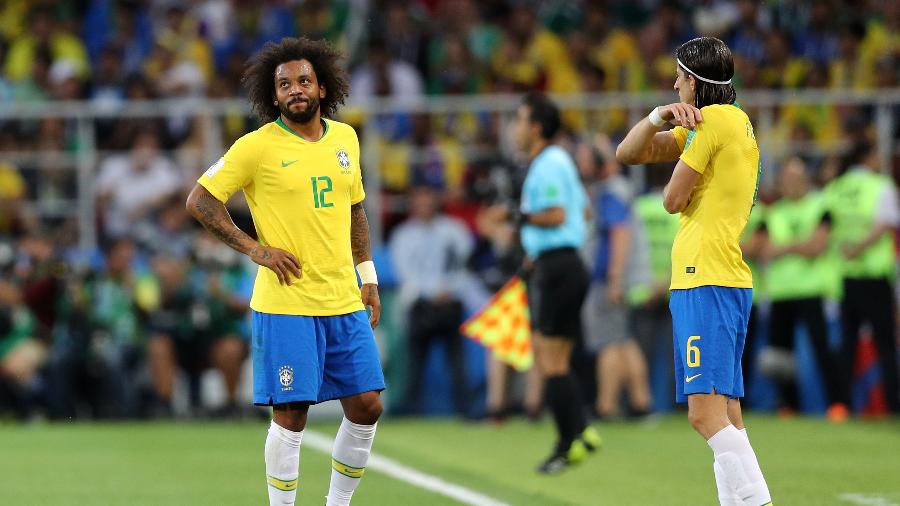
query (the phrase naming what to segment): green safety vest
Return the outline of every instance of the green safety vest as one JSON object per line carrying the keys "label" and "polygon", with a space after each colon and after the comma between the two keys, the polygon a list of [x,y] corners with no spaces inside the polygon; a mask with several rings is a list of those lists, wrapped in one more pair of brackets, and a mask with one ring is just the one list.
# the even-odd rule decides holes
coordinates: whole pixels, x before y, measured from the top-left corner
{"label": "green safety vest", "polygon": [[[768,294],[772,301],[825,296],[829,288],[829,265],[827,252],[815,258],[811,258],[796,254],[785,255],[771,261],[767,266],[764,279]],[[798,200],[782,199],[770,206],[767,211],[765,219],[769,241],[774,245],[780,247],[807,241],[812,237],[819,226],[826,211],[824,198],[818,193],[809,193]]]}
{"label": "green safety vest", "polygon": [[892,234],[886,233],[855,259],[847,259],[840,251],[841,243],[861,241],[869,233],[873,226],[880,197],[887,187],[893,183],[889,178],[866,169],[852,168],[830,183],[825,190],[827,207],[832,217],[832,245],[840,259],[841,274],[845,278],[885,278],[893,281],[896,270],[896,258]]}
{"label": "green safety vest", "polygon": [[[741,238],[741,243],[749,237],[749,236],[757,231],[763,223],[766,211],[766,206],[758,201],[753,207],[749,216],[748,221]],[[760,271],[760,267],[754,260],[744,259],[751,271],[753,283],[753,290],[752,297],[754,303],[759,300],[765,292],[765,286],[763,277]]]}
{"label": "green safety vest", "polygon": [[[652,283],[663,283],[667,284],[671,276],[671,251],[674,240],[679,228],[679,216],[670,214],[665,209],[663,203],[663,195],[659,192],[653,192],[638,197],[633,201],[632,210],[634,217],[642,228],[645,237]],[[649,298],[651,286],[646,283],[641,283],[629,288],[628,301],[633,305],[641,304]]]}

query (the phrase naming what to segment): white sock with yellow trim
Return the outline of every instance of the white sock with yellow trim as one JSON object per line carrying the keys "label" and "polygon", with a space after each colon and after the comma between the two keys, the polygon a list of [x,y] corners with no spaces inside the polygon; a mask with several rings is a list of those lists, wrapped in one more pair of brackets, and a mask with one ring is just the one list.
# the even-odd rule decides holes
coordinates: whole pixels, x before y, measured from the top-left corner
{"label": "white sock with yellow trim", "polygon": [[291,431],[280,426],[273,420],[268,430],[265,446],[265,459],[268,488],[269,502],[270,506],[294,506],[299,479],[300,449],[303,431],[297,432]]}
{"label": "white sock with yellow trim", "polygon": [[377,424],[369,425],[355,424],[344,417],[335,439],[332,456],[332,471],[328,495],[326,498],[327,506],[348,506],[364,472],[365,468],[372,446]]}

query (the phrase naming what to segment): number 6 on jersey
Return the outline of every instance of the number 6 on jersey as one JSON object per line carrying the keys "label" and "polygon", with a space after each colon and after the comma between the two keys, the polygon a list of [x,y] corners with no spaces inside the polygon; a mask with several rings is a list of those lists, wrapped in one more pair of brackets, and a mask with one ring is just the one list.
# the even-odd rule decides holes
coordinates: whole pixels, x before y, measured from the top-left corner
{"label": "number 6 on jersey", "polygon": [[690,336],[687,341],[687,348],[686,355],[687,363],[688,367],[699,367],[700,363],[700,349],[696,346],[691,344],[695,341],[700,340],[700,336],[694,335],[696,336]]}

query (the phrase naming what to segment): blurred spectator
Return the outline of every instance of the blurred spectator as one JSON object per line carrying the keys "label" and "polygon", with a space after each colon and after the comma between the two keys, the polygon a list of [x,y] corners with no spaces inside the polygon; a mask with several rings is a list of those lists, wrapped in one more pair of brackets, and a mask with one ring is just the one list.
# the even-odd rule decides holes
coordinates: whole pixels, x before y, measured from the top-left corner
{"label": "blurred spectator", "polygon": [[154,211],[169,197],[180,189],[182,184],[177,170],[170,160],[160,153],[160,141],[158,133],[151,128],[138,133],[134,140],[130,153],[126,155],[114,155],[101,164],[97,181],[98,202],[106,232],[109,236],[118,237],[127,233],[131,226]]}
{"label": "blurred spectator", "polygon": [[111,243],[106,250],[105,267],[85,280],[77,280],[69,288],[69,306],[66,317],[68,328],[54,341],[49,367],[48,393],[52,417],[69,417],[86,414],[95,417],[123,417],[137,415],[137,368],[145,339],[140,323],[139,300],[147,304],[148,295],[146,278],[138,278],[132,267],[136,252],[134,243],[128,239],[120,239]]}
{"label": "blurred spectator", "polygon": [[[642,270],[633,274],[634,281],[625,295],[629,306],[628,329],[640,347],[648,364],[653,364],[659,347],[663,349],[668,366],[665,371],[656,371],[651,367],[650,376],[664,375],[668,391],[674,391],[674,370],[670,358],[673,352],[671,313],[668,306],[669,287],[671,278],[671,248],[679,227],[679,217],[664,211],[662,190],[668,180],[669,172],[663,167],[652,165],[647,167],[649,192],[635,198],[632,207],[632,249],[636,258],[631,261],[635,269]],[[667,404],[672,404],[671,398]]]}
{"label": "blurred spectator", "polygon": [[639,52],[637,42],[630,32],[622,29],[610,26],[608,10],[598,5],[594,5],[586,9],[584,30],[588,36],[591,49],[590,58],[592,63],[602,68],[606,79],[604,89],[608,91],[639,91],[643,88],[644,74],[641,56]]}
{"label": "blurred spectator", "polygon": [[450,34],[442,39],[442,45],[433,48],[428,85],[429,94],[446,95],[471,94],[481,90],[484,85],[483,78],[485,73],[478,62],[471,53],[465,40],[462,36],[455,34]]}
{"label": "blurred spectator", "polygon": [[125,74],[130,74],[139,70],[145,59],[149,56],[153,46],[154,34],[152,22],[143,2],[114,2],[110,0],[93,0],[89,5],[82,21],[82,35],[92,62],[96,62],[102,58],[105,51],[111,47],[121,48],[121,65]]}
{"label": "blurred spectator", "polygon": [[870,325],[873,342],[877,346],[883,386],[890,413],[900,413],[900,399],[898,395],[897,348],[894,293],[893,286],[896,275],[896,258],[892,234],[900,224],[900,211],[896,187],[892,179],[878,173],[880,166],[877,150],[870,144],[862,144],[854,148],[849,157],[844,172],[826,187],[825,193],[828,210],[832,218],[832,240],[842,258],[840,265],[843,277],[843,298],[841,306],[842,340],[840,369],[841,373],[837,401],[850,408],[854,368],[860,331],[863,324]]}
{"label": "blurred spectator", "polygon": [[769,32],[766,39],[765,59],[761,62],[760,81],[764,87],[774,89],[795,88],[800,84],[808,69],[809,64],[807,60],[796,58],[792,55],[789,38],[786,32],[777,29]]}
{"label": "blurred spectator", "polygon": [[[385,14],[383,31],[388,52],[392,57],[405,62],[415,67],[421,75],[428,74],[427,62],[428,29],[413,14],[420,14],[417,4],[398,0],[387,0],[384,10]],[[376,33],[381,30],[373,27]]]}
{"label": "blurred spectator", "polygon": [[[831,217],[825,206],[824,198],[818,193],[810,191],[810,181],[805,164],[798,158],[791,158],[779,173],[779,187],[782,198],[768,207],[762,229],[766,237],[766,243],[762,255],[767,262],[765,273],[767,292],[772,301],[769,318],[769,346],[760,357],[761,371],[777,381],[780,391],[779,408],[788,413],[797,412],[800,408],[793,354],[796,328],[798,323],[802,322],[813,347],[818,368],[826,386],[826,397],[829,405],[836,402],[837,371],[828,344],[828,335],[824,311],[824,300],[829,288],[828,270],[831,266],[827,255]],[[836,418],[847,414],[836,407],[832,412]]]}
{"label": "blurred spectator", "polygon": [[112,108],[121,105],[125,98],[125,81],[126,75],[123,67],[122,52],[117,46],[106,46],[99,54],[88,97],[98,105],[105,108]]}
{"label": "blurred spectator", "polygon": [[409,356],[409,387],[406,399],[411,413],[422,413],[423,373],[432,343],[441,339],[450,363],[455,410],[462,415],[468,414],[471,407],[465,372],[462,337],[459,333],[459,327],[463,320],[462,292],[465,274],[464,269],[473,246],[470,234],[463,223],[440,212],[439,193],[427,186],[418,186],[412,189],[410,200],[410,218],[396,229],[390,242],[390,250],[400,286],[400,301],[407,309]]}
{"label": "blurred spectator", "polygon": [[874,68],[871,61],[867,61],[861,58],[859,47],[865,35],[865,27],[860,23],[854,22],[842,27],[839,36],[837,57],[829,63],[829,80],[831,88],[860,89],[870,88],[874,83]]}
{"label": "blurred spectator", "polygon": [[499,91],[515,91],[519,92],[534,89],[544,89],[550,92],[563,93],[577,91],[578,82],[577,73],[570,59],[564,43],[557,35],[537,25],[534,11],[523,5],[513,7],[506,24],[506,28],[502,41],[495,51],[492,60],[492,69],[498,82],[494,84]]}
{"label": "blurred spectator", "polygon": [[745,390],[744,403],[753,403],[752,391],[751,387],[756,376],[757,346],[758,330],[761,318],[759,307],[760,301],[767,299],[767,289],[761,268],[762,254],[766,243],[763,228],[766,210],[766,206],[758,201],[752,208],[740,242],[741,251],[744,259],[751,271],[753,283],[752,303],[748,320],[748,325],[744,345],[744,351],[741,357],[741,365]]}
{"label": "blurred spectator", "polygon": [[53,100],[75,100],[84,98],[83,91],[83,83],[77,72],[76,64],[71,60],[64,59],[54,61],[49,70],[49,80],[51,87],[51,92]]}
{"label": "blurred spectator", "polygon": [[36,329],[34,318],[24,303],[23,296],[21,292],[11,279],[7,277],[11,267],[11,252],[8,245],[0,244],[0,268],[4,274],[0,279],[0,412],[6,407],[11,407],[22,419],[31,416],[38,390],[37,382],[39,370],[46,358],[46,347],[42,342],[34,338]]}
{"label": "blurred spectator", "polygon": [[632,233],[632,191],[628,182],[620,173],[621,167],[615,159],[614,149],[607,137],[601,135],[594,142],[580,144],[576,152],[576,158],[580,171],[596,181],[589,189],[593,203],[596,239],[591,287],[583,308],[587,345],[596,355],[597,395],[594,410],[599,417],[608,419],[617,415],[620,396],[623,390],[627,391],[631,414],[639,416],[649,413],[651,405],[646,362],[628,327],[626,296],[631,284],[628,271],[635,256]]}
{"label": "blurred spectator", "polygon": [[7,162],[0,161],[0,237],[13,238],[19,237],[35,227],[35,218],[26,208],[27,189],[25,181],[17,167]]}
{"label": "blurred spectator", "polygon": [[29,15],[29,28],[13,41],[8,52],[4,70],[7,78],[16,82],[24,80],[31,76],[36,53],[41,50],[49,51],[51,61],[62,60],[72,61],[77,75],[82,78],[88,77],[90,70],[86,50],[80,39],[67,31],[64,26],[58,23],[51,7],[44,5],[39,5],[32,10]]}
{"label": "blurred spectator", "polygon": [[826,65],[834,59],[838,51],[838,42],[833,29],[837,13],[833,2],[822,1],[805,4],[809,11],[809,16],[805,29],[794,33],[794,41],[795,51],[799,56],[808,60],[817,65]]}
{"label": "blurred spectator", "polygon": [[391,55],[387,46],[387,41],[382,38],[375,38],[369,42],[367,63],[354,71],[351,80],[351,89],[355,100],[378,97],[416,98],[422,95],[424,89],[421,76],[415,67],[407,62],[397,59]]}
{"label": "blurred spectator", "polygon": [[[228,264],[220,265],[215,258],[205,258],[209,271],[204,273],[206,286],[197,286],[191,281],[190,265],[186,259],[161,255],[153,259],[153,269],[158,285],[158,297],[148,309],[148,318],[150,338],[148,345],[148,359],[152,381],[158,404],[153,413],[158,415],[170,412],[177,370],[180,366],[189,377],[191,406],[201,406],[199,374],[209,367],[214,367],[222,373],[226,386],[227,400],[222,414],[234,414],[238,411],[236,398],[242,363],[245,355],[245,344],[237,334],[240,321],[248,309],[248,300],[233,301],[231,293],[224,278],[228,275]],[[212,249],[207,241],[205,250]]]}
{"label": "blurred spectator", "polygon": [[[183,78],[180,80],[185,82],[188,75],[192,78],[197,77],[197,88],[202,89],[214,75],[212,54],[208,44],[201,36],[198,22],[193,13],[188,11],[186,7],[177,2],[169,3],[164,15],[161,19],[162,23],[154,29],[156,47],[171,50],[177,58],[177,64],[173,65],[171,69],[163,72],[162,79],[174,80],[169,74],[173,73]],[[280,20],[286,18],[285,22],[290,23],[290,12],[277,13],[273,19]],[[167,58],[166,54],[162,56],[163,60]],[[272,39],[279,39],[273,35]],[[167,68],[164,62],[163,68]],[[167,88],[163,84],[162,89]]]}

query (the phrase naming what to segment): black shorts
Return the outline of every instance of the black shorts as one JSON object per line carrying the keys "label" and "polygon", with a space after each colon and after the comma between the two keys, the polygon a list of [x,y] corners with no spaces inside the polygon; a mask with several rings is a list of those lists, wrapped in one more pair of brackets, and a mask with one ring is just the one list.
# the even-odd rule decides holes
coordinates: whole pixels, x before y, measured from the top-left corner
{"label": "black shorts", "polygon": [[561,248],[542,253],[535,262],[527,284],[529,304],[533,329],[545,336],[564,337],[576,340],[581,334],[581,309],[584,302],[590,281],[588,272],[576,250],[572,248]]}

